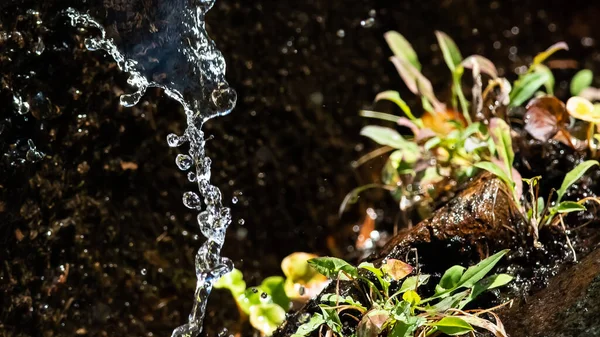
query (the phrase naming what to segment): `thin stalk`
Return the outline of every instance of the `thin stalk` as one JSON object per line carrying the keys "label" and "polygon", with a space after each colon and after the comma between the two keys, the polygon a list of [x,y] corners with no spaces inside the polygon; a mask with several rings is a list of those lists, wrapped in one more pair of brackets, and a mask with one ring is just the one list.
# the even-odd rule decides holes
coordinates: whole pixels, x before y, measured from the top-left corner
{"label": "thin stalk", "polygon": [[361,110],[359,114],[363,117],[372,118],[388,121],[396,123],[398,121],[399,117],[395,115],[380,112],[368,110]]}

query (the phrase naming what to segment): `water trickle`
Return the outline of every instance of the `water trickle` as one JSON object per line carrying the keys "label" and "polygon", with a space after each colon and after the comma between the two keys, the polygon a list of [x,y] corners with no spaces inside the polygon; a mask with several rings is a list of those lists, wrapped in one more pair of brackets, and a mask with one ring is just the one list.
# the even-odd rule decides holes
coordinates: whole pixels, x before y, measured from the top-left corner
{"label": "water trickle", "polygon": [[199,190],[199,194],[190,191],[183,194],[183,202],[186,207],[195,210],[204,209],[196,216],[201,233],[207,238],[195,256],[195,266],[197,278],[194,304],[187,324],[179,327],[173,331],[172,337],[188,337],[195,336],[202,331],[202,323],[208,298],[214,283],[218,278],[232,270],[233,262],[219,254],[224,243],[226,231],[231,222],[231,216],[229,208],[223,206],[220,189],[210,183],[211,160],[205,154],[205,139],[201,127],[210,118],[227,114],[234,108],[237,97],[235,91],[229,87],[225,79],[225,60],[205,31],[204,16],[214,3],[214,0],[196,0],[177,4],[177,8],[165,7],[173,17],[169,22],[176,22],[163,32],[170,39],[179,38],[171,54],[164,53],[165,58],[156,57],[164,66],[174,62],[178,65],[161,74],[150,74],[140,53],[129,53],[120,51],[115,42],[108,36],[102,25],[89,15],[81,13],[69,8],[66,12],[73,26],[97,29],[100,35],[86,40],[85,45],[88,50],[104,50],[114,59],[121,70],[129,74],[128,83],[137,91],[120,96],[122,106],[132,106],[138,103],[148,87],[158,87],[163,89],[167,95],[181,103],[186,115],[187,126],[183,135],[169,134],[166,141],[170,147],[178,147],[188,143],[188,155],[180,154],[175,160],[178,168],[184,171],[194,169],[188,173],[188,180],[195,182]]}
{"label": "water trickle", "polygon": [[15,94],[13,97],[13,105],[16,112],[21,115],[24,115],[28,113],[30,108],[29,103],[23,100],[20,96]]}

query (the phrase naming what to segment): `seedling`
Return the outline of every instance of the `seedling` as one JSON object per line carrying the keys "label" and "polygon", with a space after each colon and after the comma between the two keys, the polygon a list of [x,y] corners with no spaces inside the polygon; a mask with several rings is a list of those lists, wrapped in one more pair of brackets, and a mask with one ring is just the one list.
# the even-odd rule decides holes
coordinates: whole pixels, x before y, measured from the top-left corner
{"label": "seedling", "polygon": [[[319,272],[336,282],[343,280],[351,281],[362,293],[361,299],[334,293],[323,294],[318,298],[319,312],[313,314],[306,322],[299,326],[293,337],[309,336],[316,331],[327,331],[325,335],[357,337],[377,336],[381,335],[397,337],[429,336],[441,333],[452,335],[462,335],[473,332],[477,329],[487,330],[496,336],[507,337],[498,317],[491,311],[496,308],[484,310],[479,309],[464,311],[466,306],[485,291],[507,285],[512,279],[511,275],[501,274],[487,276],[497,263],[508,251],[503,250],[468,268],[453,266],[444,273],[432,296],[424,298],[420,295],[419,287],[428,283],[431,277],[427,275],[416,273],[413,267],[399,260],[388,259],[379,268],[370,263],[362,263],[357,268],[340,259],[327,257],[310,260],[309,264]],[[350,332],[341,322],[349,320],[356,321],[356,329]],[[494,316],[496,323],[481,317],[484,312]]]}

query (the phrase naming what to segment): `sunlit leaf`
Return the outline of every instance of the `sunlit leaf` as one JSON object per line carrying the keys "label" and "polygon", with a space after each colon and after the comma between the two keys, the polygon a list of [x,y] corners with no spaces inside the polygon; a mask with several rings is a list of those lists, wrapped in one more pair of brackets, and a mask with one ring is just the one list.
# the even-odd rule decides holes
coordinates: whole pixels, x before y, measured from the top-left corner
{"label": "sunlit leaf", "polygon": [[278,276],[272,276],[263,280],[261,284],[258,288],[270,296],[273,302],[286,310],[288,309],[290,304],[290,300],[286,293],[284,285],[285,283],[285,278]]}
{"label": "sunlit leaf", "polygon": [[387,310],[377,309],[371,310],[363,316],[356,329],[357,337],[376,337],[382,332],[384,324],[388,321],[390,315]]}
{"label": "sunlit leaf", "polygon": [[414,268],[410,265],[399,260],[395,259],[387,259],[381,268],[384,273],[392,277],[392,279],[397,281],[411,274]]}
{"label": "sunlit leaf", "polygon": [[421,302],[421,298],[415,290],[409,290],[405,292],[404,293],[402,297],[403,300],[409,303],[413,306],[417,305]]}
{"label": "sunlit leaf", "polygon": [[451,316],[447,316],[435,323],[431,325],[436,328],[440,331],[448,335],[454,336],[461,335],[474,330],[472,326],[464,320],[460,318]]}
{"label": "sunlit leaf", "polygon": [[243,273],[239,270],[234,268],[231,272],[228,273],[223,276],[214,284],[214,288],[221,289],[227,289],[231,292],[234,297],[236,297],[243,293],[246,289],[246,284],[243,278]]}
{"label": "sunlit leaf", "polygon": [[552,80],[549,73],[545,72],[531,72],[524,75],[517,81],[515,83],[513,89],[510,93],[510,106],[514,107],[522,105],[526,101],[531,98],[536,91],[543,85],[548,82]]}
{"label": "sunlit leaf", "polygon": [[263,304],[252,306],[250,309],[249,321],[254,328],[261,332],[266,336],[271,336],[277,328],[285,319],[286,311],[279,306],[275,304]]}
{"label": "sunlit leaf", "polygon": [[392,329],[389,334],[388,337],[413,337],[414,333],[417,328],[417,326],[413,324],[409,324],[402,321],[396,321],[393,328]]}
{"label": "sunlit leaf", "polygon": [[549,57],[556,52],[560,50],[569,50],[569,49],[568,45],[564,42],[558,42],[548,48],[543,52],[535,56],[533,61],[533,65],[541,64],[543,62]]}
{"label": "sunlit leaf", "polygon": [[461,292],[456,293],[443,299],[434,305],[427,308],[427,311],[431,311],[437,313],[442,313],[446,311],[451,308],[456,308],[462,300],[464,300],[471,292],[470,288]]}
{"label": "sunlit leaf", "polygon": [[386,91],[380,93],[376,95],[375,100],[376,102],[382,100],[387,100],[392,102],[402,109],[403,112],[412,120],[416,119],[412,113],[409,107],[403,99],[402,99],[397,91],[390,90]]}
{"label": "sunlit leaf", "polygon": [[599,111],[597,111],[592,103],[588,100],[584,98],[577,96],[573,96],[567,101],[566,108],[569,114],[573,117],[577,119],[589,122],[596,123],[600,123],[600,116]]}
{"label": "sunlit leaf", "polygon": [[418,70],[421,70],[421,65],[418,60],[417,54],[416,53],[409,42],[402,35],[395,31],[389,31],[384,34],[384,37],[388,45],[393,52],[395,56],[406,60],[414,67]]}
{"label": "sunlit leaf", "polygon": [[331,279],[335,279],[341,271],[347,274],[352,277],[358,277],[357,268],[351,265],[345,261],[341,259],[333,257],[318,257],[320,258],[315,258],[308,261],[309,265],[317,271],[322,274]]}
{"label": "sunlit leaf", "polygon": [[594,166],[599,165],[599,162],[595,160],[589,160],[583,162],[578,165],[572,170],[566,174],[560,188],[557,192],[557,202],[561,201],[568,188],[572,185],[584,175],[586,171],[587,171]]}
{"label": "sunlit leaf", "polygon": [[576,96],[580,94],[583,90],[591,86],[593,79],[593,72],[588,69],[583,69],[576,73],[572,80],[570,84],[570,91],[572,96]]}
{"label": "sunlit leaf", "polygon": [[290,279],[294,281],[298,281],[307,282],[309,281],[318,274],[314,269],[309,267],[308,260],[319,257],[315,254],[308,253],[302,252],[296,252],[287,256],[282,260],[281,264],[281,268],[285,276]]}
{"label": "sunlit leaf", "polygon": [[586,207],[576,202],[570,201],[563,201],[558,205],[556,209],[558,213],[568,213],[580,211],[585,211]]}

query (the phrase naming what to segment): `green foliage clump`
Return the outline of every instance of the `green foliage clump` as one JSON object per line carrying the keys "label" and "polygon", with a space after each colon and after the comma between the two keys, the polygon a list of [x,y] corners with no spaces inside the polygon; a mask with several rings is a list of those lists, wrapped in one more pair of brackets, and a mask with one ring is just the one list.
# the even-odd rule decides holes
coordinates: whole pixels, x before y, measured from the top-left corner
{"label": "green foliage clump", "polygon": [[[360,299],[333,293],[323,294],[318,298],[319,312],[313,314],[306,322],[299,326],[293,337],[309,336],[315,331],[329,330],[333,335],[355,337],[386,336],[398,337],[427,336],[440,332],[450,335],[463,335],[478,329],[483,329],[491,332],[496,336],[507,336],[498,318],[491,310],[463,310],[467,305],[484,292],[508,284],[513,278],[508,274],[498,274],[487,276],[497,263],[509,251],[505,250],[497,253],[468,268],[453,266],[445,272],[436,286],[434,294],[424,298],[419,288],[429,282],[431,276],[413,272],[413,267],[399,260],[389,259],[379,268],[370,263],[362,263],[357,268],[340,259],[327,257],[309,260],[310,265],[324,275],[337,282],[344,280],[353,282],[363,295]],[[341,322],[346,319],[356,320],[356,329],[351,332]],[[495,323],[485,318],[483,313],[488,313],[495,317]]]}

